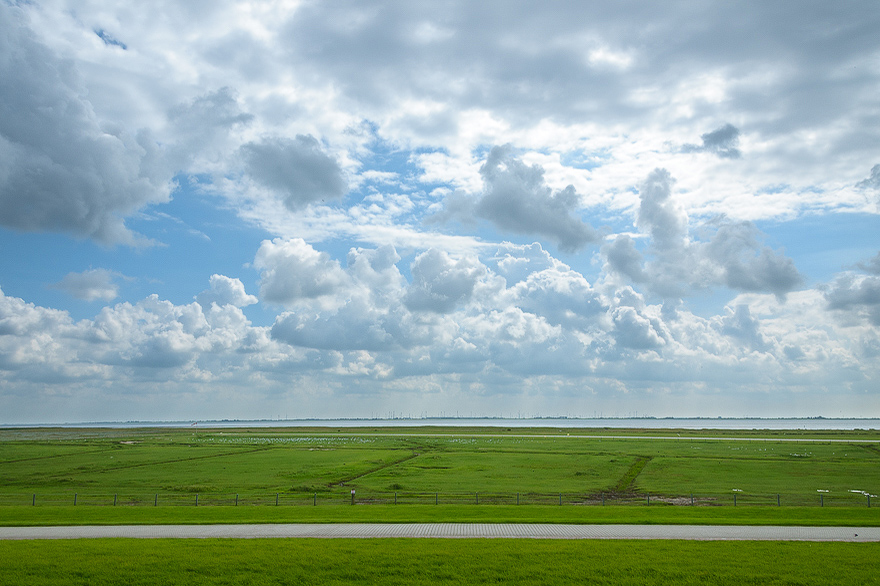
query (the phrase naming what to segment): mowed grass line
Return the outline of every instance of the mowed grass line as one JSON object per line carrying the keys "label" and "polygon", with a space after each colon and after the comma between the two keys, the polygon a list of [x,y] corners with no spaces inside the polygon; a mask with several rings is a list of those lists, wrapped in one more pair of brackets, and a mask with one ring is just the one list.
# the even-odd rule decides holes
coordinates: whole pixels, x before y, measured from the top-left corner
{"label": "mowed grass line", "polygon": [[849,586],[877,584],[876,561],[880,552],[880,544],[775,542],[607,541],[452,539],[355,539],[165,540],[96,539],[80,540],[0,542],[0,575],[5,583],[37,586],[109,584],[144,585],[320,585],[505,584],[532,585],[561,584],[636,585],[645,586],[686,585],[740,586],[744,584]]}

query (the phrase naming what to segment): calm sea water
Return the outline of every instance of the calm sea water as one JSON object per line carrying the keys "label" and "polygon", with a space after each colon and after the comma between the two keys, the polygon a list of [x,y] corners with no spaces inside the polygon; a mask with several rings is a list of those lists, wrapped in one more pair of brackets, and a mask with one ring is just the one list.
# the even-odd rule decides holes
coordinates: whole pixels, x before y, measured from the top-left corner
{"label": "calm sea water", "polygon": [[11,425],[3,427],[66,427],[71,428],[94,427],[126,428],[145,427],[194,427],[217,428],[289,427],[332,427],[341,428],[364,427],[407,427],[418,426],[523,428],[528,427],[569,428],[581,428],[704,429],[716,429],[825,430],[880,429],[880,419],[783,418],[584,418],[421,418],[417,419],[339,419],[241,420],[158,422],[103,422],[31,425]]}

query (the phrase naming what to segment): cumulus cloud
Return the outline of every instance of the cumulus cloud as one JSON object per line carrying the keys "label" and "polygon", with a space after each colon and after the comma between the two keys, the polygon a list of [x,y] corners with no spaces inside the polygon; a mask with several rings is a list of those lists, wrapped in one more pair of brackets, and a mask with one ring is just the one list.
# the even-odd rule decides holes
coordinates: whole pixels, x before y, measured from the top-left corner
{"label": "cumulus cloud", "polygon": [[760,231],[752,224],[746,222],[721,224],[709,242],[705,244],[706,257],[711,261],[719,271],[723,284],[735,290],[758,292],[770,292],[782,298],[803,283],[803,278],[795,266],[793,260],[759,244]]}
{"label": "cumulus cloud", "polygon": [[757,351],[764,351],[768,349],[769,344],[760,331],[760,324],[758,320],[752,317],[749,306],[744,304],[740,304],[734,309],[729,311],[728,315],[721,319],[721,332],[726,335],[733,337],[743,342],[750,348]]}
{"label": "cumulus cloud", "polygon": [[625,234],[617,236],[614,240],[602,247],[602,252],[606,259],[611,270],[626,277],[631,281],[637,283],[642,283],[648,281],[648,275],[643,266],[644,259],[642,254],[637,250],[635,242],[631,236]]}
{"label": "cumulus cloud", "polygon": [[836,310],[866,319],[875,326],[880,326],[880,276],[872,275],[861,275],[850,273],[846,273],[837,277],[825,293],[828,309]]}
{"label": "cumulus cloud", "polygon": [[[271,329],[271,338],[294,346],[331,351],[355,351],[386,352],[402,350],[429,343],[436,338],[431,320],[422,320],[409,311],[408,296],[411,292],[396,265],[400,257],[392,246],[385,245],[376,249],[352,248],[348,255],[348,266],[336,275],[339,285],[327,293],[324,303],[314,306],[302,306],[278,316]],[[454,264],[446,267],[446,275],[454,279],[462,277],[455,272],[462,269]],[[444,294],[449,294],[450,289],[443,289],[442,276],[434,275],[440,279],[434,282]],[[390,368],[374,364],[370,371],[375,373],[384,372]],[[429,303],[427,307],[416,309],[432,311],[437,307]],[[413,270],[416,275],[421,265],[417,258]]]}
{"label": "cumulus cloud", "polygon": [[271,241],[263,241],[255,257],[254,266],[261,271],[260,294],[263,300],[269,303],[284,306],[291,306],[302,300],[317,299],[330,296],[339,288],[348,285],[348,277],[337,261],[333,260],[327,252],[319,252],[300,238],[287,239],[277,238]]}
{"label": "cumulus cloud", "polygon": [[404,287],[404,280],[396,264],[402,259],[392,245],[383,245],[376,249],[352,248],[347,255],[347,272],[358,285],[362,295],[368,295],[373,299],[373,303],[378,306],[386,306],[398,304]]}
{"label": "cumulus cloud", "polygon": [[0,224],[17,230],[62,232],[108,244],[134,244],[145,241],[127,228],[124,219],[147,205],[167,202],[170,194],[170,176],[159,162],[163,155],[148,131],[139,132],[133,136],[124,130],[102,122],[93,111],[75,64],[61,58],[35,38],[20,8],[3,3],[0,7],[0,43],[4,48],[4,56],[0,61]]}
{"label": "cumulus cloud", "polygon": [[701,232],[709,238],[701,241],[690,233],[688,215],[675,200],[673,192],[674,179],[666,169],[655,169],[640,187],[640,205],[637,216],[637,226],[649,238],[643,253],[629,235],[620,235],[601,249],[608,270],[634,283],[643,284],[655,293],[667,299],[685,296],[696,290],[720,286],[739,291],[772,293],[781,299],[804,282],[792,259],[763,245],[760,232],[751,222],[734,222],[722,217],[703,224]]}
{"label": "cumulus cloud", "polygon": [[373,307],[361,300],[354,300],[347,303],[332,313],[314,314],[307,312],[286,312],[278,317],[272,327],[271,334],[273,338],[291,345],[326,350],[353,350],[386,351],[407,343],[406,336],[401,336],[401,312]]}
{"label": "cumulus cloud", "polygon": [[243,307],[257,303],[258,299],[254,296],[246,293],[243,283],[239,279],[227,277],[223,275],[215,274],[210,277],[210,287],[196,296],[196,301],[204,308],[210,308],[211,304],[216,304],[220,306],[227,305],[231,305],[237,307]]}
{"label": "cumulus cloud", "polygon": [[600,293],[592,287],[583,275],[560,262],[553,266],[532,272],[526,278],[512,285],[503,295],[509,295],[510,302],[523,310],[542,317],[549,323],[555,325],[562,325],[573,330],[588,331],[596,327],[608,308],[608,303]]}
{"label": "cumulus cloud", "polygon": [[413,281],[404,299],[405,306],[414,311],[430,311],[438,313],[448,313],[454,310],[458,304],[465,302],[472,296],[477,280],[485,274],[485,268],[477,259],[467,257],[454,260],[445,252],[435,249],[431,249],[416,257],[411,267]]}
{"label": "cumulus cloud", "polygon": [[114,282],[118,274],[105,269],[90,269],[81,273],[69,273],[59,282],[50,287],[62,290],[76,298],[87,301],[94,301],[98,300],[108,302],[116,298],[119,292],[118,284]]}
{"label": "cumulus cloud", "polygon": [[650,234],[653,246],[662,251],[681,251],[686,245],[688,218],[682,206],[672,197],[672,190],[675,180],[666,169],[654,169],[639,187],[640,206],[638,212],[637,225],[641,230]]}
{"label": "cumulus cloud", "polygon": [[454,220],[458,221],[465,225],[474,225],[476,222],[476,209],[477,201],[474,197],[463,190],[459,189],[446,195],[443,202],[442,208],[425,218],[424,222],[429,225],[447,222]]}
{"label": "cumulus cloud", "polygon": [[296,211],[318,201],[337,199],[344,195],[348,188],[341,168],[336,160],[325,152],[318,141],[310,135],[297,135],[295,139],[290,139],[277,137],[265,138],[258,142],[250,142],[243,145],[240,150],[247,172],[255,181],[279,194],[289,210]]}
{"label": "cumulus cloud", "polygon": [[198,96],[188,102],[173,106],[168,112],[168,120],[174,127],[173,162],[179,169],[186,169],[195,162],[197,168],[210,168],[223,160],[232,145],[232,134],[234,130],[249,125],[255,118],[251,113],[244,112],[233,89],[229,87],[223,87]]}
{"label": "cumulus cloud", "polygon": [[580,207],[580,199],[574,187],[570,185],[561,190],[553,190],[546,184],[543,168],[539,165],[528,166],[513,154],[513,148],[509,145],[492,148],[480,170],[483,186],[483,192],[477,197],[470,196],[459,190],[453,192],[446,197],[444,208],[428,218],[429,224],[456,219],[466,224],[472,223],[475,216],[488,220],[499,229],[516,233],[543,236],[556,243],[562,251],[574,252],[598,240],[599,235],[591,226],[575,216]]}
{"label": "cumulus cloud", "polygon": [[599,239],[596,231],[586,223],[572,215],[579,207],[579,197],[572,185],[556,192],[547,186],[544,179],[544,170],[538,165],[528,166],[513,155],[513,150],[510,146],[500,147],[495,146],[490,152],[480,172],[484,182],[484,191],[476,206],[477,213],[503,229],[526,234],[540,234],[556,242],[561,250],[573,252]]}
{"label": "cumulus cloud", "polygon": [[738,148],[740,131],[734,126],[729,123],[713,131],[701,135],[702,145],[687,144],[682,147],[682,152],[707,152],[715,155],[721,158],[727,158],[734,159],[741,158],[741,153]]}
{"label": "cumulus cloud", "polygon": [[0,336],[22,336],[37,335],[42,330],[47,333],[60,332],[66,332],[73,323],[69,316],[66,312],[38,306],[26,302],[19,298],[6,296],[0,289]]}
{"label": "cumulus cloud", "polygon": [[538,242],[528,245],[516,245],[509,243],[504,243],[498,250],[491,260],[496,273],[505,278],[508,285],[511,286],[526,279],[533,273],[558,266],[566,266],[552,256]]}
{"label": "cumulus cloud", "polygon": [[623,306],[614,309],[611,314],[615,332],[615,339],[618,345],[627,348],[642,350],[648,350],[657,348],[664,344],[664,340],[657,328],[656,323],[640,314],[632,307]]}
{"label": "cumulus cloud", "polygon": [[[235,304],[203,303],[207,298],[250,300],[237,280],[216,275],[198,303],[175,305],[154,295],[136,303],[122,303],[102,309],[94,319],[75,322],[66,314],[0,295],[0,367],[6,381],[62,380],[70,384],[94,380],[136,388],[173,378],[180,384],[233,381],[248,388],[289,388],[293,377],[305,372],[321,374],[313,383],[333,387],[343,377],[349,385],[377,381],[403,390],[430,380],[442,385],[471,380],[493,395],[528,384],[556,385],[571,380],[591,388],[604,378],[614,379],[618,388],[637,388],[647,380],[658,390],[693,380],[716,380],[719,386],[754,383],[771,372],[776,385],[799,385],[805,376],[825,380],[835,372],[869,367],[858,362],[878,344],[870,328],[822,319],[821,294],[798,293],[784,306],[771,295],[748,294],[737,300],[723,317],[703,319],[681,307],[676,320],[667,320],[659,306],[648,304],[640,294],[627,286],[598,292],[581,274],[554,260],[547,266],[538,248],[510,246],[495,258],[524,277],[514,282],[466,294],[476,274],[478,283],[494,280],[491,266],[425,253],[416,259],[429,290],[437,295],[431,307],[447,311],[412,309],[403,302],[412,288],[395,269],[400,256],[391,248],[351,250],[347,267],[328,266],[345,274],[345,283],[321,294],[334,300],[320,305],[296,302],[268,328],[253,327]],[[299,259],[295,266],[311,268],[305,260],[320,255],[309,246],[281,241],[266,250]],[[450,289],[431,289],[444,283],[425,277],[448,273]],[[535,265],[530,269],[509,261],[519,255]],[[842,335],[840,328],[853,329],[853,336]],[[341,398],[328,390],[319,396]]]}

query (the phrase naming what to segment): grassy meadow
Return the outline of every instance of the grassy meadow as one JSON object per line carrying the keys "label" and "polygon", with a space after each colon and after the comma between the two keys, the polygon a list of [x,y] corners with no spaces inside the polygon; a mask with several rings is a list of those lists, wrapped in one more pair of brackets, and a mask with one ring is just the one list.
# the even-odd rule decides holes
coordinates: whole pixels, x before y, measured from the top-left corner
{"label": "grassy meadow", "polygon": [[[849,492],[880,490],[880,435],[875,432],[757,432],[519,429],[361,429],[0,429],[0,525],[336,522],[439,522],[880,525],[880,506],[867,507],[866,495]],[[503,540],[481,539],[250,539],[83,539],[79,540],[0,541],[0,577],[8,584],[187,584],[549,584],[682,585],[695,584],[840,585],[877,583],[878,543]]]}
{"label": "grassy meadow", "polygon": [[[598,522],[613,511],[670,508],[656,518],[738,518],[781,518],[826,524],[854,509],[856,518],[877,525],[880,502],[868,510],[866,494],[880,494],[880,433],[874,431],[808,432],[569,429],[421,428],[33,429],[0,429],[0,523],[47,523],[84,518],[103,518],[108,521],[191,518],[193,523],[243,518],[327,521],[344,519],[413,521],[471,519],[554,519],[558,522]],[[393,507],[328,507],[351,504],[351,490],[356,490],[355,504],[399,505]],[[617,512],[617,518],[642,514]]]}

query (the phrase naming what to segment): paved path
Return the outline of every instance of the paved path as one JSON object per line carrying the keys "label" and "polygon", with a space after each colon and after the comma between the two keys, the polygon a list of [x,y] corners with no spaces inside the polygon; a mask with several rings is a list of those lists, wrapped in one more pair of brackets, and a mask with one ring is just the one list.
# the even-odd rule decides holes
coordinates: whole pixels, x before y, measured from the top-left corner
{"label": "paved path", "polygon": [[863,528],[855,527],[720,526],[682,525],[602,525],[429,523],[425,524],[252,524],[230,525],[140,525],[118,526],[0,527],[0,539],[70,539],[93,538],[518,538],[541,539],[656,539],[725,540],[824,541],[880,542],[880,527]]}

